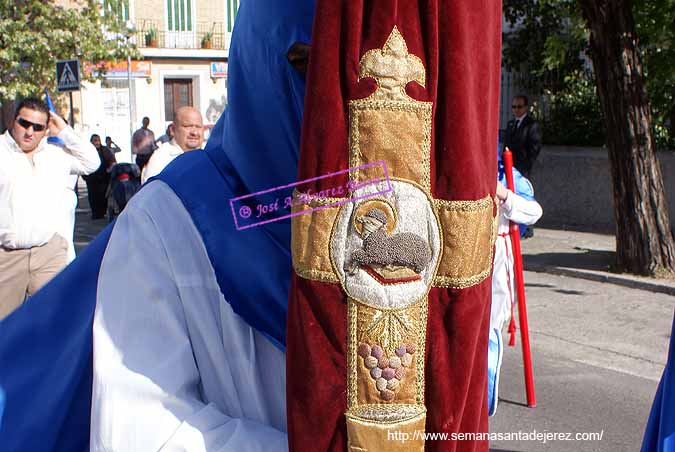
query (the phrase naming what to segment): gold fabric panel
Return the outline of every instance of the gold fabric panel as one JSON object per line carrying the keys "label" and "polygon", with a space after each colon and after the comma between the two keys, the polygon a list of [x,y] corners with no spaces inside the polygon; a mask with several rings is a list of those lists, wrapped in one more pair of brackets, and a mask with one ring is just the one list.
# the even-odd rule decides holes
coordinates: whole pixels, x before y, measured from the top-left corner
{"label": "gold fabric panel", "polygon": [[396,421],[373,421],[362,417],[350,412],[346,413],[348,436],[348,452],[420,452],[424,451],[424,434],[426,418],[426,412],[422,412],[404,420]]}
{"label": "gold fabric panel", "polygon": [[[350,166],[354,167],[383,160],[386,162],[389,177],[417,182],[428,192],[430,188],[430,151],[431,103],[416,102],[354,101],[350,103]],[[353,180],[360,181],[369,180],[381,175],[378,166],[352,173]]]}
{"label": "gold fabric panel", "polygon": [[[426,415],[424,400],[425,369],[424,364],[428,302],[426,296],[402,309],[383,309],[368,306],[348,298],[349,335],[348,340],[348,410],[346,414],[350,452],[381,451],[424,451],[424,442],[420,433],[424,432]],[[419,186],[428,196],[430,192],[430,163],[432,116],[432,103],[419,101],[409,97],[405,91],[405,85],[413,80],[423,86],[426,79],[424,66],[420,58],[409,53],[405,41],[395,26],[382,48],[369,50],[360,60],[359,79],[370,77],[377,81],[377,90],[365,99],[349,101],[350,128],[349,135],[350,166],[355,167],[384,160],[390,178]],[[359,182],[373,179],[380,174],[370,169],[350,172],[350,180]],[[407,441],[401,441],[400,435],[405,435]],[[399,434],[398,441],[390,433]]]}
{"label": "gold fabric panel", "polygon": [[[381,310],[366,306],[349,298],[350,353],[352,357],[349,362],[355,364],[349,377],[348,392],[349,405],[351,408],[362,405],[379,404],[424,404],[424,351],[426,334],[427,300],[425,296],[424,299],[414,305],[404,309]],[[376,345],[382,348],[384,357],[397,359],[403,363],[398,368],[402,368],[406,375],[401,378],[394,376],[397,383],[392,401],[383,400],[377,387],[377,379],[373,377],[362,356],[359,356],[359,348],[363,343],[371,347]],[[407,344],[413,344],[414,352],[402,357],[396,354],[397,349]]]}
{"label": "gold fabric panel", "polygon": [[[330,237],[333,224],[337,216],[340,206],[334,206],[308,212],[292,218],[291,241],[292,259],[294,269],[299,276],[308,279],[334,283],[339,282],[333,271],[330,256]],[[292,207],[292,213],[298,212],[339,200],[335,198],[318,198],[306,203]],[[297,194],[293,197],[298,199]]]}
{"label": "gold fabric panel", "polygon": [[464,288],[478,284],[491,274],[497,219],[493,214],[494,208],[494,200],[488,196],[480,200],[474,201],[456,201],[434,200],[434,206],[437,211],[443,232],[443,252],[437,273],[433,283],[434,287]]}
{"label": "gold fabric panel", "polygon": [[[430,192],[430,163],[432,116],[432,103],[419,101],[412,98],[405,92],[406,85],[413,81],[424,87],[426,79],[426,70],[420,58],[408,52],[407,44],[396,25],[382,48],[369,50],[360,60],[359,80],[372,77],[377,83],[377,89],[365,99],[353,100],[349,102],[350,124],[350,166],[353,167],[384,160],[390,177],[419,183],[425,191]],[[350,178],[355,181],[369,180],[380,174],[374,174],[375,168],[370,168],[362,172],[354,171],[350,174]]]}

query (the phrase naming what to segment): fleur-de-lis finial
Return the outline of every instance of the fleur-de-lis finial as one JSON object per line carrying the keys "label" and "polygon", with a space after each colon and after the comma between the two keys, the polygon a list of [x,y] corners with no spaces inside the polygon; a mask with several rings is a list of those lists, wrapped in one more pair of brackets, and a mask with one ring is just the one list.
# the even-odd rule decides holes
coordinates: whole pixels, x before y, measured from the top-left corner
{"label": "fleur-de-lis finial", "polygon": [[360,60],[360,67],[359,80],[369,77],[375,78],[379,88],[370,96],[371,99],[388,100],[412,100],[405,92],[405,86],[411,81],[415,81],[423,87],[425,86],[425,69],[421,60],[416,56],[408,53],[407,44],[395,25],[382,49],[374,49],[367,52]]}

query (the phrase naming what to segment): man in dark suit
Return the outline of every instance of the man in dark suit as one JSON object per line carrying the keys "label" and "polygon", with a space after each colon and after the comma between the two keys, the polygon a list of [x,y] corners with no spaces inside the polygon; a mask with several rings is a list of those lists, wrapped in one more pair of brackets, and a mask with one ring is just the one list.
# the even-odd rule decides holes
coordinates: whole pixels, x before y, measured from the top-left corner
{"label": "man in dark suit", "polygon": [[508,122],[504,143],[513,153],[514,166],[526,177],[530,178],[533,165],[541,149],[541,132],[538,122],[528,114],[529,101],[526,95],[516,95],[512,101],[512,108],[515,118]]}

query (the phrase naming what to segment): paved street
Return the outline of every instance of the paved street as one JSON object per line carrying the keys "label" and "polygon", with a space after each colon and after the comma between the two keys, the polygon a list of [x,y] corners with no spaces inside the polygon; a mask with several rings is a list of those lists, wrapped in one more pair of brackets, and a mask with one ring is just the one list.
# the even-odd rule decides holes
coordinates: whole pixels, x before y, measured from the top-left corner
{"label": "paved street", "polygon": [[[536,229],[535,238],[522,242],[526,267],[548,272],[526,272],[525,280],[537,398],[537,408],[526,407],[520,335],[514,348],[507,347],[502,368],[499,409],[490,424],[491,432],[525,432],[577,433],[602,432],[602,439],[598,441],[557,441],[544,443],[535,441],[496,441],[491,444],[493,452],[568,451],[638,451],[655,391],[665,364],[675,304],[675,296],[631,287],[643,287],[643,282],[653,284],[662,292],[668,292],[671,282],[646,278],[626,277],[609,273],[608,268],[613,258],[614,239],[610,236],[582,233]],[[598,282],[596,273],[603,274],[615,283]],[[565,276],[555,274],[566,269]]]}
{"label": "paved street", "polygon": [[491,421],[491,432],[539,431],[580,433],[603,432],[602,441],[576,442],[557,441],[545,444],[534,441],[504,441],[491,443],[494,451],[638,451],[654,393],[665,362],[675,300],[671,295],[659,294],[603,283],[541,273],[526,272],[529,323],[536,384],[537,408],[526,408],[526,404],[519,335],[515,349],[507,347],[504,358],[500,388],[500,404],[496,415]]}
{"label": "paved street", "polygon": [[[526,268],[537,271],[527,271],[525,276],[537,399],[536,409],[526,406],[519,333],[515,348],[506,347],[501,377],[499,409],[490,424],[491,432],[508,434],[537,432],[562,433],[602,433],[602,439],[595,441],[496,441],[490,444],[493,452],[572,451],[639,451],[649,410],[665,362],[675,302],[673,281],[628,277],[610,272],[614,246],[613,236],[536,228],[534,238],[522,242]],[[81,208],[77,210],[76,247],[80,251],[108,222],[104,220],[90,221],[84,186],[80,188]]]}
{"label": "paved street", "polygon": [[78,205],[76,211],[76,215],[74,241],[75,250],[78,255],[96,236],[102,230],[108,225],[108,219],[94,220],[91,219],[91,212],[87,198],[87,191],[85,181],[80,177],[78,180]]}

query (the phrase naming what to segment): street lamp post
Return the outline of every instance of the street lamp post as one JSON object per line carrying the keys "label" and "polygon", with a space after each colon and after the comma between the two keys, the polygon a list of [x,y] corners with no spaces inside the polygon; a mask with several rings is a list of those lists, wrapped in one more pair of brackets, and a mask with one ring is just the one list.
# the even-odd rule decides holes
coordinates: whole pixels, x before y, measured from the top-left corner
{"label": "street lamp post", "polygon": [[[130,160],[133,160],[133,125],[133,117],[132,94],[131,92],[132,88],[132,78],[131,57],[128,53],[127,60],[127,71],[128,93],[129,124],[129,130],[130,136],[129,140]],[[127,21],[126,25],[127,31],[126,37],[127,39],[127,46],[130,44],[131,38],[135,29],[135,24],[131,21]]]}
{"label": "street lamp post", "polygon": [[[127,57],[127,70],[128,92],[128,98],[129,120],[130,146],[129,149],[131,153],[132,153],[133,149],[133,122],[132,113],[133,109],[132,105],[131,86],[131,82],[132,78],[131,73],[131,57],[129,54]],[[131,157],[133,154],[129,154],[131,159]]]}

